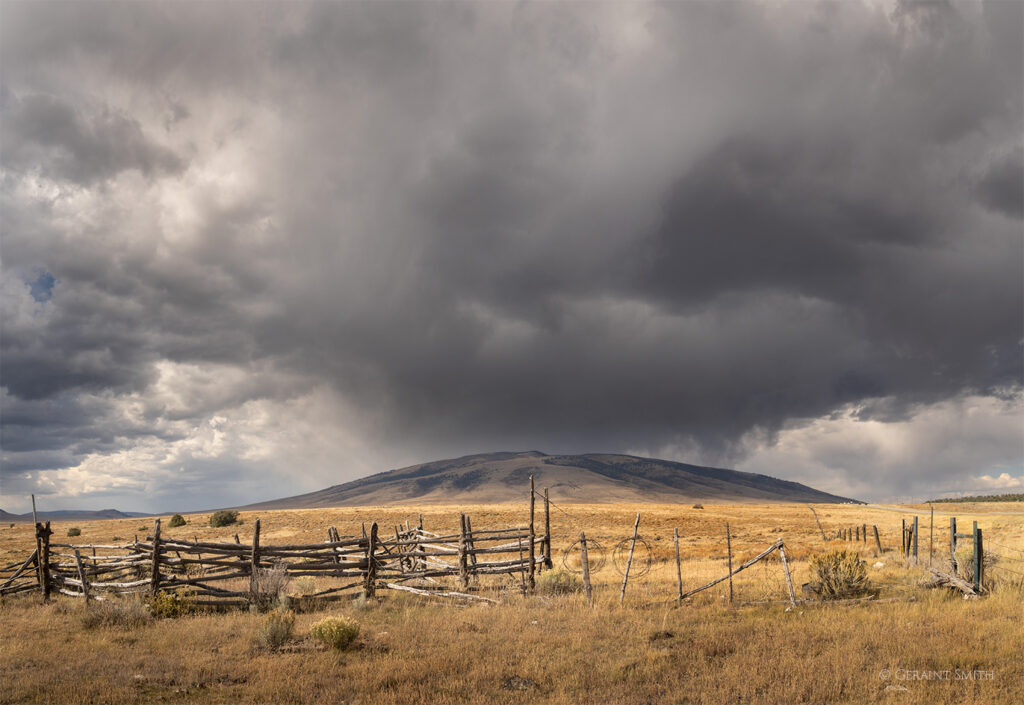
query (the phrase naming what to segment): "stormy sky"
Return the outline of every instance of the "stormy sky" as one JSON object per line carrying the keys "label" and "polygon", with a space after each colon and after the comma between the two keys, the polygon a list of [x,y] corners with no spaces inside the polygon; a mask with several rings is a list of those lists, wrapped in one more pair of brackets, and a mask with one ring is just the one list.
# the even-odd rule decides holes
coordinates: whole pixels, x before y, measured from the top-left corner
{"label": "stormy sky", "polygon": [[401,465],[481,451],[624,452],[763,472],[861,499],[1024,488],[1024,62],[1023,3],[813,2],[539,3],[60,3],[0,3],[1,508],[25,512],[32,491],[43,506],[159,511],[227,506],[308,491]]}

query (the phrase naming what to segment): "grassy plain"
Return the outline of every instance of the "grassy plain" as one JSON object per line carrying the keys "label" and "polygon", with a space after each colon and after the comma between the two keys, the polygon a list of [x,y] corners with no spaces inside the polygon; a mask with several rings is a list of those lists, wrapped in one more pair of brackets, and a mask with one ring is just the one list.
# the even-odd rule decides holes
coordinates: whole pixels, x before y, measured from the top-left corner
{"label": "grassy plain", "polygon": [[[553,506],[551,515],[555,565],[582,528],[609,553],[612,546],[629,535],[636,512],[641,512],[640,533],[651,548],[650,572],[631,580],[624,605],[617,603],[622,578],[610,559],[594,574],[595,604],[589,607],[579,594],[522,596],[514,581],[503,575],[492,584],[499,605],[464,605],[384,591],[377,601],[336,603],[321,611],[296,615],[294,640],[277,653],[258,648],[253,640],[262,617],[244,612],[194,614],[131,628],[108,626],[84,629],[80,602],[60,596],[45,606],[33,595],[0,602],[0,702],[21,703],[686,703],[1024,703],[1024,605],[1017,581],[1024,574],[1024,517],[1018,504],[945,504],[936,506],[933,563],[941,566],[948,555],[948,516],[956,516],[962,528],[977,520],[990,550],[1004,556],[992,596],[970,601],[920,586],[925,568],[908,565],[896,554],[901,519],[916,513],[921,523],[920,564],[928,565],[929,508],[815,505],[826,533],[861,524],[878,525],[885,553],[877,555],[872,543],[823,542],[811,511],[804,505],[641,505]],[[780,537],[785,541],[797,589],[811,578],[806,558],[827,548],[856,548],[868,562],[871,581],[881,589],[878,601],[858,604],[803,604],[789,610],[779,561],[764,562],[737,576],[731,605],[726,581],[678,606],[672,531],[679,528],[684,591],[726,573],[725,521],[731,524],[735,562],[750,558]],[[263,544],[323,540],[331,524],[343,534],[356,534],[362,523],[377,520],[383,529],[417,517],[410,508],[363,507],[260,512]],[[426,529],[455,530],[459,512],[470,513],[476,530],[526,524],[524,505],[432,506],[422,509]],[[83,529],[75,543],[103,543],[145,535],[152,522],[134,519],[54,525],[54,541],[64,542],[70,525]],[[329,651],[306,636],[312,623],[332,613],[355,618],[363,627],[354,649]],[[164,535],[246,541],[257,513],[242,513],[243,525],[212,529],[205,514],[185,517],[191,522]],[[0,527],[0,559],[5,565],[25,556],[33,544],[31,526]],[[639,551],[638,566],[646,566],[646,551]]]}

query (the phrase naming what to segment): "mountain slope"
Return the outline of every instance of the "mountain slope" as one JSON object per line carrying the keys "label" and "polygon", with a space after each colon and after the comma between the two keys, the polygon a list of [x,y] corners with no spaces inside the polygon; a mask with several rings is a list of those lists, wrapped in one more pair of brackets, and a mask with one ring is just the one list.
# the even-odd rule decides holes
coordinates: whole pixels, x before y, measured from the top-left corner
{"label": "mountain slope", "polygon": [[800,502],[833,503],[854,501],[813,489],[808,486],[763,475],[632,456],[601,454],[569,455],[549,455],[536,451],[515,453],[509,452],[483,454],[427,463],[381,473],[307,494],[249,505],[244,509],[275,509],[394,504],[451,503],[497,503],[526,500],[529,476],[534,475],[536,488],[549,488],[551,499],[556,502],[592,503],[713,501],[722,502]]}

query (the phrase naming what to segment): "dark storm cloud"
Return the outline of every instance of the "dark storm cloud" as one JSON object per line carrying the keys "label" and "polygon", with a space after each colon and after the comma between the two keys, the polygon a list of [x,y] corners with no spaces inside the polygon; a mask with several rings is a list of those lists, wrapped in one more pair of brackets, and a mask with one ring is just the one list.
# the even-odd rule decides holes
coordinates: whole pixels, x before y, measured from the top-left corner
{"label": "dark storm cloud", "polygon": [[[358,412],[344,424],[320,408],[284,435],[301,446],[302,427],[329,441],[355,437],[398,451],[377,453],[376,461],[487,448],[537,447],[558,451],[686,446],[705,461],[741,459],[753,437],[770,440],[795,419],[839,418],[852,403],[861,420],[913,420],[920,406],[971,395],[1010,395],[1022,384],[1022,14],[1021,4],[901,4],[716,3],[507,5],[395,3],[100,5],[5,4],[3,32],[3,287],[4,494],[27,473],[145,449],[143,461],[176,472],[218,474],[258,465],[232,424],[269,429],[301,416],[291,404],[327,389]],[[38,295],[41,271],[54,278],[49,297]]]}
{"label": "dark storm cloud", "polygon": [[138,122],[118,113],[104,110],[93,116],[82,115],[73,107],[52,96],[35,94],[5,100],[3,128],[4,168],[15,170],[38,169],[43,176],[69,180],[81,185],[87,185],[114,175],[126,169],[137,169],[147,175],[156,172],[175,172],[182,168],[181,160],[170,151],[149,140],[143,132]]}

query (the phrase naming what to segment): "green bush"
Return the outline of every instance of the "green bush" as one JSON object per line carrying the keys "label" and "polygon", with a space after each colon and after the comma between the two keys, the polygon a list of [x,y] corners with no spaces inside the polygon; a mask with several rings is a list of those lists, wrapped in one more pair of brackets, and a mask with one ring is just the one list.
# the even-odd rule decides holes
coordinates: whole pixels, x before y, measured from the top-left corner
{"label": "green bush", "polygon": [[77,527],[72,527],[67,530],[67,536],[72,537],[81,536],[81,529]]}
{"label": "green bush", "polygon": [[859,554],[842,550],[835,550],[827,553],[810,557],[810,566],[818,578],[818,583],[812,587],[823,599],[836,599],[861,596],[871,591],[867,573],[866,564],[859,559]]}
{"label": "green bush", "polygon": [[186,521],[181,514],[175,514],[169,519],[168,526],[172,528],[186,525]]}
{"label": "green bush", "polygon": [[238,520],[238,512],[231,510],[219,510],[212,515],[209,522],[211,527],[219,527],[228,526],[237,522]]}
{"label": "green bush", "polygon": [[148,605],[140,599],[120,600],[108,599],[101,602],[90,603],[81,618],[82,626],[86,629],[91,629],[102,626],[109,626],[124,629],[134,629],[145,625],[152,621],[153,616]]}
{"label": "green bush", "polygon": [[357,621],[342,617],[327,617],[311,626],[310,635],[321,642],[334,649],[344,649],[354,641],[360,632],[360,627]]}
{"label": "green bush", "polygon": [[277,650],[290,640],[294,626],[294,614],[282,611],[275,611],[266,615],[257,628],[255,640],[260,647],[273,651]]}
{"label": "green bush", "polygon": [[582,585],[576,575],[571,572],[564,570],[552,570],[540,574],[537,579],[536,583],[538,591],[543,594],[569,594],[578,592],[582,589]]}
{"label": "green bush", "polygon": [[176,618],[192,612],[195,608],[193,598],[186,589],[182,587],[174,591],[161,590],[157,595],[147,598],[147,603],[153,615],[158,618]]}

